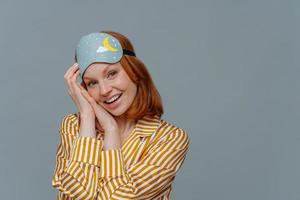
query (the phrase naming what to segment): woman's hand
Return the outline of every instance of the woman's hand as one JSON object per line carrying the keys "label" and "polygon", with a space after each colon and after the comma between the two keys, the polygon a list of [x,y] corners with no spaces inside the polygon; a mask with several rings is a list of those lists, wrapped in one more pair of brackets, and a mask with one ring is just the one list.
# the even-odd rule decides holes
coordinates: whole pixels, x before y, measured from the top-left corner
{"label": "woman's hand", "polygon": [[82,85],[78,85],[78,84],[76,81],[76,79],[80,72],[79,67],[77,63],[74,64],[74,65],[69,68],[66,72],[64,76],[64,80],[67,87],[68,93],[71,97],[76,106],[80,113],[85,115],[87,116],[91,116],[91,119],[93,119],[93,115],[95,116],[93,109],[90,104],[83,96],[81,92],[82,88],[83,89]]}
{"label": "woman's hand", "polygon": [[119,132],[119,128],[117,123],[113,116],[100,105],[91,97],[85,89],[83,89],[82,92],[83,95],[91,105],[93,109],[97,119],[101,127],[101,130],[103,127],[104,135],[104,149],[111,149],[120,148],[121,146],[121,141]]}
{"label": "woman's hand", "polygon": [[83,89],[82,91],[81,89],[82,94],[85,98],[90,104],[93,109],[97,119],[101,127],[103,128],[104,132],[112,131],[116,131],[118,130],[118,126],[116,121],[113,116],[100,105],[88,94],[87,90]]}
{"label": "woman's hand", "polygon": [[80,113],[80,128],[79,133],[81,136],[92,137],[96,137],[95,122],[95,114],[93,109],[89,102],[83,96],[81,91],[84,89],[82,85],[78,85],[76,81],[77,76],[80,74],[79,66],[76,62],[74,65],[69,68],[66,72],[64,76],[64,80],[68,90],[68,92]]}

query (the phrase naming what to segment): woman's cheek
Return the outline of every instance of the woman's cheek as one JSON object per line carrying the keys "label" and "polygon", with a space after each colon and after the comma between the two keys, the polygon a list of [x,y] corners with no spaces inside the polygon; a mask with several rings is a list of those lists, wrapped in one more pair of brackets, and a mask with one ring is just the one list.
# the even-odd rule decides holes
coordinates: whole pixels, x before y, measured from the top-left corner
{"label": "woman's cheek", "polygon": [[96,95],[95,91],[88,90],[89,95],[97,102],[100,100],[97,98],[97,93]]}

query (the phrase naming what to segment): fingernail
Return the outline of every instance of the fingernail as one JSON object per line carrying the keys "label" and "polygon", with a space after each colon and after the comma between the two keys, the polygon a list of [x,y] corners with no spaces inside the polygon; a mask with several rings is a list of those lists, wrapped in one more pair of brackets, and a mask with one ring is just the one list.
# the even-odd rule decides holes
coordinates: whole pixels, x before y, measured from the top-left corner
{"label": "fingernail", "polygon": [[78,65],[78,63],[75,63],[74,66],[77,67]]}

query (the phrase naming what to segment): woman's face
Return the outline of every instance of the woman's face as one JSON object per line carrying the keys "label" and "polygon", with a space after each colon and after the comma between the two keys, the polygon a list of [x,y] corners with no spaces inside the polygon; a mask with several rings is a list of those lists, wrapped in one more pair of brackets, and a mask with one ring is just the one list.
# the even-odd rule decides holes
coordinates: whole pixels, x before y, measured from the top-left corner
{"label": "woman's face", "polygon": [[90,65],[85,72],[83,79],[86,86],[88,92],[98,104],[102,106],[114,116],[120,116],[128,110],[132,103],[136,95],[137,87],[135,83],[131,81],[131,80],[119,62],[113,64],[105,63],[101,63],[97,62]]}

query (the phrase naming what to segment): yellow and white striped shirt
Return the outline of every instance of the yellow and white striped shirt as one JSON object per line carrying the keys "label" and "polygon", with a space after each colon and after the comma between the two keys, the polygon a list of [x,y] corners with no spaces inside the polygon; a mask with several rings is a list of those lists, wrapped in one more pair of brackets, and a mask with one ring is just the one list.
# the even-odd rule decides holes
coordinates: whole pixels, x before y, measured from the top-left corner
{"label": "yellow and white striped shirt", "polygon": [[121,148],[117,149],[102,150],[104,140],[91,137],[79,136],[79,120],[76,113],[66,115],[62,120],[59,128],[60,138],[60,142],[57,149],[55,170],[52,179],[52,186],[58,189],[57,194],[57,200],[90,199],[108,200],[139,199],[144,199],[169,200],[173,182],[175,178],[176,173],[182,165],[185,159],[189,146],[190,141],[186,131],[171,124],[161,119],[158,115],[152,116],[146,116],[139,120]]}

